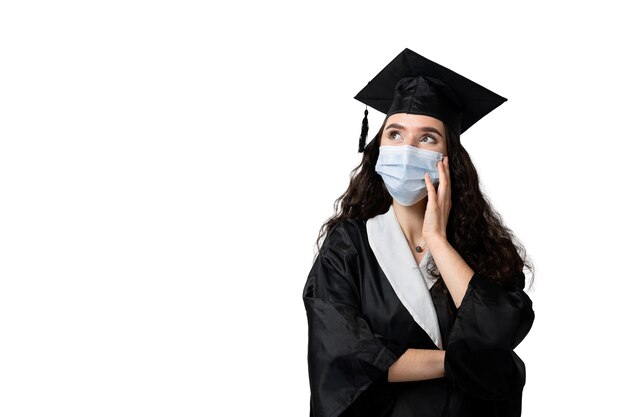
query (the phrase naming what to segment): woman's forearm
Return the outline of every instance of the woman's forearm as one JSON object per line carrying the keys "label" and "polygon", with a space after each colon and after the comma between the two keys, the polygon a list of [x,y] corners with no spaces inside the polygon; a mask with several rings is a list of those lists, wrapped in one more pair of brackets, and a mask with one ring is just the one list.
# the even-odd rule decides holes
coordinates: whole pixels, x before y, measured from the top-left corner
{"label": "woman's forearm", "polygon": [[430,253],[434,259],[440,273],[457,309],[459,308],[462,301],[467,290],[469,282],[474,274],[474,270],[470,267],[456,250],[452,246],[445,237],[433,237],[427,243]]}
{"label": "woman's forearm", "polygon": [[388,373],[388,382],[400,382],[415,381],[439,378],[444,377],[444,364],[445,350],[425,349],[416,349],[410,348],[390,366]]}

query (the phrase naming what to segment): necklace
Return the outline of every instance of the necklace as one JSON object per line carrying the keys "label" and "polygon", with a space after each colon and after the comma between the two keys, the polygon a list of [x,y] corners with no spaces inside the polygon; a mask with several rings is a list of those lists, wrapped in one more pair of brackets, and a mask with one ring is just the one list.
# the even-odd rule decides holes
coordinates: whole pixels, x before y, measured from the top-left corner
{"label": "necklace", "polygon": [[[423,245],[424,246],[420,245],[415,246],[415,251],[418,253],[422,253],[425,249],[426,246],[424,241]],[[412,244],[405,235],[405,239],[406,239],[410,246],[414,246]]]}

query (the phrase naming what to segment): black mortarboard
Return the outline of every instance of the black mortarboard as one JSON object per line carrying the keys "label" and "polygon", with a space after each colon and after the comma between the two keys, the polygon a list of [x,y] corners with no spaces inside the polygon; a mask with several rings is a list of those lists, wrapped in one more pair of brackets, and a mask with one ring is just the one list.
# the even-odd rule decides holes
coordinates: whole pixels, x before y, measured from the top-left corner
{"label": "black mortarboard", "polygon": [[354,97],[366,105],[358,151],[363,152],[368,129],[367,105],[389,116],[396,113],[423,114],[437,118],[460,135],[480,119],[507,100],[503,97],[460,75],[455,72],[416,53],[406,47]]}

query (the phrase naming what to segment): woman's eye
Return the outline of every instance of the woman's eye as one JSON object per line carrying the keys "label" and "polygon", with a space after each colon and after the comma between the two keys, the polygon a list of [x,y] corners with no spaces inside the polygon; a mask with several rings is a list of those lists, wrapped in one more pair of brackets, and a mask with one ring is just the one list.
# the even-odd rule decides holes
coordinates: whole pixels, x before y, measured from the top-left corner
{"label": "woman's eye", "polygon": [[398,135],[401,139],[402,137],[399,132],[395,131],[391,131],[393,132],[390,132],[389,137],[390,139],[395,140],[396,135]]}
{"label": "woman's eye", "polygon": [[[391,131],[388,135],[389,139],[396,141],[403,140],[403,137],[399,131]],[[425,135],[419,140],[423,142],[425,138],[429,138],[432,140],[431,141],[427,143],[437,143],[437,139],[433,136],[429,135]]]}

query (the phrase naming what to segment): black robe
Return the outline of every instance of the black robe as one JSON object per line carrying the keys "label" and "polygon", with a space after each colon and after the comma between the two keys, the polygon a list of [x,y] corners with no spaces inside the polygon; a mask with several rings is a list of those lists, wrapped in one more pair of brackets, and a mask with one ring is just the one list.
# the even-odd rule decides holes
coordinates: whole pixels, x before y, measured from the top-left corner
{"label": "black robe", "polygon": [[[390,283],[370,246],[365,221],[347,219],[336,225],[326,237],[307,278],[303,293],[308,323],[308,362],[310,389],[310,417],[366,416],[421,417],[447,416],[508,417],[521,415],[522,390],[525,383],[525,364],[513,350],[528,333],[534,320],[532,301],[523,290],[525,279],[523,272],[517,276],[517,285],[497,285],[478,274],[472,276],[461,304],[457,310],[450,295],[444,296],[439,287],[446,284],[439,278],[426,294],[430,293],[441,338],[429,334],[415,321],[420,318],[407,309]],[[446,352],[444,361],[445,377],[421,381],[387,382],[388,369],[408,348],[439,349],[433,336]],[[403,246],[409,255],[411,250],[405,240],[396,250]]]}

